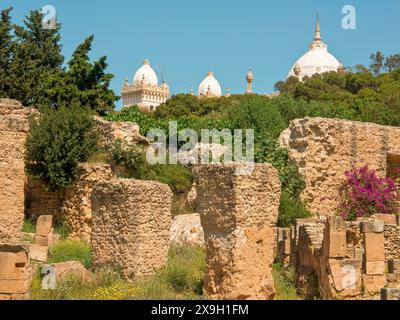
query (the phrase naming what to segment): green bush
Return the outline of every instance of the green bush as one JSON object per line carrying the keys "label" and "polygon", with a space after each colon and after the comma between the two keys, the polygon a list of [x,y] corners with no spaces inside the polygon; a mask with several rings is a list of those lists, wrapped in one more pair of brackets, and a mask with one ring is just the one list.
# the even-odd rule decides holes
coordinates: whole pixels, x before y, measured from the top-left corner
{"label": "green bush", "polygon": [[22,226],[22,231],[28,233],[35,233],[36,231],[36,226],[34,222],[30,219],[24,219],[23,228]]}
{"label": "green bush", "polygon": [[52,109],[48,108],[42,109],[40,116],[30,118],[30,130],[27,138],[26,147],[27,151],[26,158],[26,164],[27,170],[34,178],[45,182],[47,186],[48,191],[53,191],[61,189],[69,185],[76,175],[79,163],[85,161],[98,150],[97,142],[98,138],[97,134],[93,131],[93,123],[87,111],[79,107],[73,106],[68,108],[64,106],[57,109]]}
{"label": "green bush", "polygon": [[282,191],[281,196],[279,210],[278,223],[276,224],[280,227],[289,227],[294,224],[296,219],[303,218],[311,217],[312,215],[298,198],[293,198],[289,193]]}
{"label": "green bush", "polygon": [[121,142],[117,141],[113,149],[113,158],[115,162],[125,168],[124,176],[127,178],[133,178],[145,180],[155,180],[169,185],[172,191],[176,194],[183,193],[189,191],[193,182],[193,176],[189,169],[180,164],[172,165],[174,164],[161,164],[151,165],[147,162],[144,150],[134,145],[128,146],[122,146]]}
{"label": "green bush", "polygon": [[87,268],[91,268],[91,248],[89,244],[83,241],[75,240],[60,240],[49,248],[49,263],[53,263],[69,261],[79,261]]}
{"label": "green bush", "polygon": [[285,270],[280,264],[274,264],[272,270],[272,274],[273,274],[276,291],[275,300],[299,300],[300,298],[297,293],[295,284],[296,276],[296,272],[292,269]]}

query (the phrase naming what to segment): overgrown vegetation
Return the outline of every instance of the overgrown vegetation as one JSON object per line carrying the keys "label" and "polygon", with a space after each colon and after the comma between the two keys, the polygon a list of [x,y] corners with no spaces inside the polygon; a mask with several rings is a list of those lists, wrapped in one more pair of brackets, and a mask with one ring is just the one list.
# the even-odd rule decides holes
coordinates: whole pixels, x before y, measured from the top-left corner
{"label": "overgrown vegetation", "polygon": [[49,248],[49,263],[53,263],[69,261],[79,261],[87,268],[91,268],[91,248],[89,244],[83,241],[79,240],[71,240],[66,239],[58,241],[53,245]]}
{"label": "overgrown vegetation", "polygon": [[296,275],[295,271],[292,269],[285,270],[281,264],[275,263],[273,265],[272,272],[275,284],[276,293],[275,296],[275,300],[300,300],[301,298],[297,293],[295,285],[295,281]]}
{"label": "overgrown vegetation", "polygon": [[45,182],[49,191],[53,191],[61,189],[65,187],[73,180],[77,173],[79,163],[85,161],[98,150],[97,142],[98,138],[97,134],[93,130],[93,123],[87,111],[81,107],[73,106],[68,107],[64,106],[57,109],[43,108],[38,116],[31,117],[30,122],[30,130],[28,134],[26,145],[26,166],[28,173],[37,179]]}
{"label": "overgrown vegetation", "polygon": [[[54,299],[58,300],[79,299],[114,300],[139,299],[203,299],[202,292],[202,281],[205,268],[205,252],[202,248],[177,246],[170,249],[167,265],[158,271],[154,276],[132,283],[127,282],[120,277],[117,272],[109,270],[101,270],[96,273],[93,282],[83,282],[79,279],[72,277],[58,284],[57,290],[42,290],[39,276],[34,279],[31,289],[31,295],[32,299]],[[71,260],[76,260],[80,257],[78,255]]]}

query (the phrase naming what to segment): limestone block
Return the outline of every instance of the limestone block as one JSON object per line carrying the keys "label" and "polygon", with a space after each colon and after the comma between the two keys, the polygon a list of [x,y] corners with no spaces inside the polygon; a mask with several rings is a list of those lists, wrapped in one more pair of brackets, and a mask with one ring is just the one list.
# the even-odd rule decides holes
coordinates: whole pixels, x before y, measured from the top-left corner
{"label": "limestone block", "polygon": [[30,284],[32,279],[32,271],[29,265],[29,260],[27,248],[23,245],[11,244],[0,245],[0,300],[7,299],[22,299],[28,296]]}
{"label": "limestone block", "polygon": [[170,243],[172,192],[168,186],[159,182],[128,179],[113,179],[98,182],[92,191],[92,208],[93,214],[91,243],[92,249],[92,260],[94,267],[98,268],[111,266],[120,269],[123,276],[129,279],[134,279],[153,274],[155,270],[165,265]]}
{"label": "limestone block", "polygon": [[370,217],[373,219],[379,220],[385,223],[386,224],[396,224],[396,215],[394,214],[375,214]]}
{"label": "limestone block", "polygon": [[396,288],[382,288],[381,291],[381,300],[400,300],[400,289]]}
{"label": "limestone block", "polygon": [[366,221],[362,223],[363,231],[365,233],[380,233],[384,232],[384,226],[385,222],[381,220],[373,220],[369,221]]}
{"label": "limestone block", "polygon": [[341,217],[336,216],[332,216],[327,219],[327,221],[324,233],[324,238],[322,248],[324,256],[330,258],[344,257],[347,255],[346,232],[346,225],[344,221]]}
{"label": "limestone block", "polygon": [[364,237],[365,257],[367,262],[370,261],[385,261],[384,233],[364,233]]}
{"label": "limestone block", "polygon": [[369,275],[363,274],[362,277],[364,292],[367,295],[375,295],[381,292],[381,289],[386,286],[387,282],[385,274],[381,275]]}
{"label": "limestone block", "polygon": [[280,181],[276,169],[269,164],[256,164],[251,175],[245,175],[241,176],[236,174],[247,165],[240,163],[235,164],[215,165],[201,165],[195,169],[195,178],[197,186],[197,205],[205,235],[207,256],[204,292],[212,298],[221,299],[272,299],[275,292],[271,269],[273,261],[273,251],[275,240],[274,229],[277,219],[280,195]]}
{"label": "limestone block", "polygon": [[38,217],[36,224],[36,235],[39,236],[46,237],[53,232],[53,217],[50,215],[42,215]]}
{"label": "limestone block", "polygon": [[384,274],[385,272],[385,261],[368,261],[368,260],[365,262],[366,266],[366,274],[371,275],[377,275]]}
{"label": "limestone block", "polygon": [[28,244],[27,247],[29,251],[29,258],[32,260],[43,263],[47,262],[48,256],[48,248],[49,247],[36,244]]}
{"label": "limestone block", "polygon": [[190,214],[179,215],[174,218],[172,222],[171,228],[170,235],[171,244],[184,245],[199,246],[204,247],[204,234],[203,229],[201,225],[200,217],[198,213]]}

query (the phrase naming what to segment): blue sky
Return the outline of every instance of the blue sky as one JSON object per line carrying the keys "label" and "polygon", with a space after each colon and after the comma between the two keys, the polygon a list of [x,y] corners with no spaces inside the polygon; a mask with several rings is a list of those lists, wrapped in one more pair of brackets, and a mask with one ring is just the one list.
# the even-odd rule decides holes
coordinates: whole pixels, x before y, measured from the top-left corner
{"label": "blue sky", "polygon": [[[29,10],[40,8],[45,5],[53,5],[62,24],[62,37],[63,51],[68,59],[75,48],[88,34],[96,35],[91,57],[96,58],[106,54],[108,58],[109,71],[115,75],[111,87],[119,94],[124,78],[128,76],[131,82],[134,73],[145,58],[149,59],[154,67],[157,62],[173,93],[188,92],[192,86],[195,91],[208,70],[213,70],[224,91],[229,87],[233,93],[243,93],[246,85],[245,75],[249,67],[253,68],[255,78],[253,88],[256,93],[270,93],[278,80],[284,79],[295,60],[305,52],[313,37],[316,11],[319,12],[323,39],[328,45],[328,50],[349,67],[358,63],[368,64],[370,53],[380,49],[387,55],[400,52],[400,0],[367,1],[363,0],[330,1],[312,0],[282,0],[278,1],[254,0],[245,1],[227,0],[204,0],[200,1],[180,0],[117,0],[109,1],[75,0],[19,1],[0,0],[0,8],[12,6],[14,22],[20,23]],[[357,11],[357,30],[345,30],[341,27],[342,15],[341,10],[344,5],[353,5]]]}

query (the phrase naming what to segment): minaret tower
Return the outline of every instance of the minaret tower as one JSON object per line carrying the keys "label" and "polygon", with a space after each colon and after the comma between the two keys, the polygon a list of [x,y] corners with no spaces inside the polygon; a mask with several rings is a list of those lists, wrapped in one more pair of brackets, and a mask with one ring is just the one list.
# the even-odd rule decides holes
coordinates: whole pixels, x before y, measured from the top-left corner
{"label": "minaret tower", "polygon": [[246,94],[251,94],[253,93],[252,88],[252,81],[254,80],[254,76],[251,68],[249,68],[249,70],[246,76],[247,86]]}

